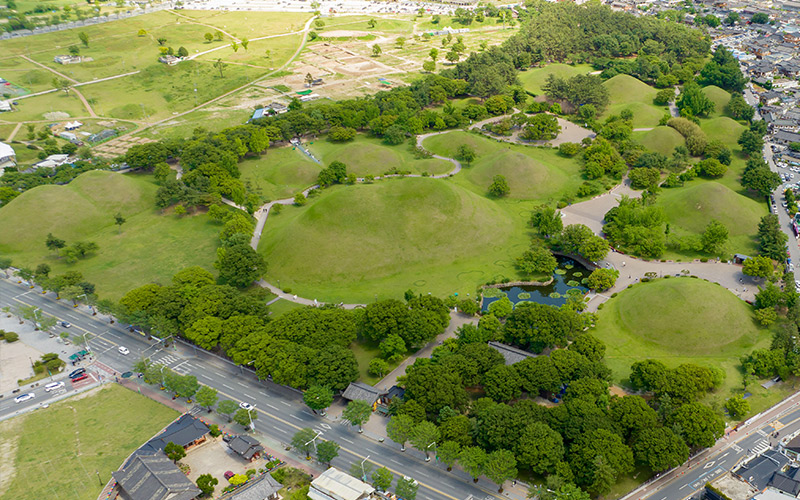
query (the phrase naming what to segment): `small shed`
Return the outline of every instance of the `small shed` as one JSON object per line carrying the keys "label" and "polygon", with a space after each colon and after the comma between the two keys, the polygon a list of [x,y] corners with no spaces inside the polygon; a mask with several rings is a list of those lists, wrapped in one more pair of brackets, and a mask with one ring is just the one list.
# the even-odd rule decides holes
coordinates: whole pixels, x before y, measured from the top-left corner
{"label": "small shed", "polygon": [[253,478],[243,485],[219,497],[219,500],[278,500],[278,491],[283,488],[283,485],[273,478],[270,473],[265,473],[258,477]]}

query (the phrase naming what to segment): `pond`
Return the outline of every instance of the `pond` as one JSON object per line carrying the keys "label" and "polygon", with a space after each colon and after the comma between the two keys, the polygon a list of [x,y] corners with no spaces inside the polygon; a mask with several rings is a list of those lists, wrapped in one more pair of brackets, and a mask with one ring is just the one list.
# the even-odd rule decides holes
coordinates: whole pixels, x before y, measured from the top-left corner
{"label": "pond", "polygon": [[550,285],[542,286],[512,286],[495,289],[484,289],[482,308],[484,312],[488,310],[489,305],[505,296],[515,305],[520,302],[533,302],[555,306],[560,306],[567,302],[567,291],[576,290],[583,294],[589,291],[583,281],[588,278],[590,271],[578,263],[568,258],[558,257],[558,266],[553,275],[553,281]]}

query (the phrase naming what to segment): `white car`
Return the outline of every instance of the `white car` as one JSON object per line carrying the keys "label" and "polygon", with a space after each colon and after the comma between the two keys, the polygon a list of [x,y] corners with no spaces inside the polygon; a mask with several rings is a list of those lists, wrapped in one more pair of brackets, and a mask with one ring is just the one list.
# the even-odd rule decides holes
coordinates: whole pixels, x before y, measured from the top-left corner
{"label": "white car", "polygon": [[119,353],[124,355],[128,355],[130,353],[129,349],[123,346],[120,346],[118,349]]}
{"label": "white car", "polygon": [[22,394],[18,396],[14,399],[15,403],[21,403],[35,398],[35,395],[32,393],[25,393],[27,394]]}
{"label": "white car", "polygon": [[65,385],[63,381],[59,381],[55,382],[51,382],[45,386],[45,391],[48,392],[61,388],[63,388]]}
{"label": "white car", "polygon": [[251,404],[244,402],[240,402],[239,407],[248,411],[253,409],[254,408]]}

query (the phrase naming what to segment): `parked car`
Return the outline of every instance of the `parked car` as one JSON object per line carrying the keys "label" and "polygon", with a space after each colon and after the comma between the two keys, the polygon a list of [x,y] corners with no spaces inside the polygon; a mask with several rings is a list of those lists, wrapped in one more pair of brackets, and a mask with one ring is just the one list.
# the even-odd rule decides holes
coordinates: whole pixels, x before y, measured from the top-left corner
{"label": "parked car", "polygon": [[84,373],[81,374],[71,379],[72,383],[77,382],[88,378],[88,374]]}
{"label": "parked car", "polygon": [[224,476],[226,480],[230,480],[235,474],[231,471],[226,471],[224,474]]}
{"label": "parked car", "polygon": [[26,393],[18,396],[14,399],[15,403],[21,403],[35,398],[35,395],[32,393]]}
{"label": "parked car", "polygon": [[81,375],[85,374],[86,370],[85,368],[78,368],[70,373],[69,376],[70,379],[73,379],[78,376]]}
{"label": "parked car", "polygon": [[61,388],[63,388],[65,385],[63,381],[59,381],[55,382],[51,382],[45,386],[45,391],[48,392]]}

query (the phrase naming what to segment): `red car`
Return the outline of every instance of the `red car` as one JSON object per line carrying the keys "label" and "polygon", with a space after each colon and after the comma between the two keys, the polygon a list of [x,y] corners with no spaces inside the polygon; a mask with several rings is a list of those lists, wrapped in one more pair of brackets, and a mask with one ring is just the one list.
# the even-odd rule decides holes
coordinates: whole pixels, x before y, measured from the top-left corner
{"label": "red car", "polygon": [[71,379],[72,382],[74,383],[88,378],[88,374],[84,373],[81,374]]}
{"label": "red car", "polygon": [[231,471],[226,471],[224,474],[225,479],[230,481],[230,480],[235,474]]}

